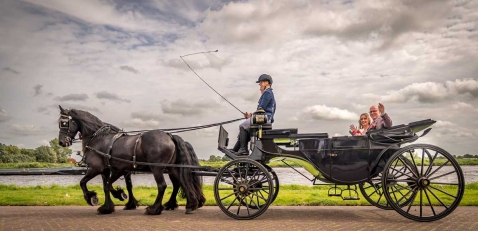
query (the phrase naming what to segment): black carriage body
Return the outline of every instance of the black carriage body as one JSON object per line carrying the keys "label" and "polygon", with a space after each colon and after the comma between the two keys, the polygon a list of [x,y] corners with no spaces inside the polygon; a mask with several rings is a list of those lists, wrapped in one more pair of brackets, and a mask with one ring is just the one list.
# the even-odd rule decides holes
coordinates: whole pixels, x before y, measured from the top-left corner
{"label": "black carriage body", "polygon": [[[289,160],[297,162],[305,167],[315,178],[328,183],[351,184],[355,184],[364,182],[380,173],[391,155],[400,148],[401,144],[414,141],[419,138],[415,133],[424,129],[436,122],[432,120],[424,120],[404,125],[395,126],[389,129],[373,131],[364,136],[347,136],[333,137],[329,138],[327,133],[320,133],[298,134],[297,129],[280,129],[262,130],[269,128],[266,126],[258,127],[252,126],[253,138],[252,145],[252,154],[248,156],[237,156],[226,149],[228,136],[227,132],[221,126],[219,138],[219,149],[232,159],[247,158],[255,160],[265,164],[271,161],[278,160]],[[291,140],[286,143],[281,143],[277,140]],[[263,134],[258,135],[259,132]]]}

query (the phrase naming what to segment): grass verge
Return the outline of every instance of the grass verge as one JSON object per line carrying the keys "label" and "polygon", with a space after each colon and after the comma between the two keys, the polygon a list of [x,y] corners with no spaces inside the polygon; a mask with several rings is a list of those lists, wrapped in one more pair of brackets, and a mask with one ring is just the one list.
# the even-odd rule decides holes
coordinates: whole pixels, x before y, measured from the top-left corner
{"label": "grass verge", "polygon": [[[0,206],[55,206],[78,205],[87,205],[83,198],[82,192],[79,185],[71,186],[60,186],[56,185],[46,186],[30,186],[26,187],[11,185],[4,185],[0,184]],[[370,205],[360,193],[360,189],[356,188],[359,194],[360,200],[349,200],[345,201],[338,197],[330,197],[326,194],[330,186],[312,186],[290,185],[282,185],[280,189],[278,196],[272,205],[297,206],[315,206],[319,205],[328,206],[355,206]],[[157,187],[140,186],[136,186],[133,191],[135,196],[139,201],[141,205],[149,205],[153,204],[157,194]],[[478,206],[478,183],[466,184],[465,193],[460,205],[465,206]],[[214,197],[213,185],[204,185],[203,187],[206,198],[207,198],[206,205],[212,206],[216,205]],[[104,195],[101,185],[93,185],[88,188],[97,192],[101,205],[104,201]],[[171,194],[172,187],[168,187],[162,202],[167,202]],[[126,203],[113,198],[113,202],[117,205],[123,205]],[[183,206],[187,202],[183,199],[178,197],[178,203]]]}

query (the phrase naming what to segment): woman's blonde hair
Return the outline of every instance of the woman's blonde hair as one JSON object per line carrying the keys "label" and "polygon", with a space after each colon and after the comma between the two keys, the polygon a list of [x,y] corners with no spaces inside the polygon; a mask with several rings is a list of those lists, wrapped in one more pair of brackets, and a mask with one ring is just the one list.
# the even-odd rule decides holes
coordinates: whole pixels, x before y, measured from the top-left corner
{"label": "woman's blonde hair", "polygon": [[371,118],[368,113],[362,113],[359,118],[358,122],[359,126],[359,129],[363,129],[363,126],[361,124],[361,117],[365,115],[367,119],[369,125],[370,124],[371,124],[372,121]]}

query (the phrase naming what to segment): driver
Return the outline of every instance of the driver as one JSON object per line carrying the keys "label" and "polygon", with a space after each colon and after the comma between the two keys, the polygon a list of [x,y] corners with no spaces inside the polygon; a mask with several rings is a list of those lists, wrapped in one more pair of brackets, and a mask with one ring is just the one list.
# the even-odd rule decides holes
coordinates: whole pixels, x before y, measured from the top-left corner
{"label": "driver", "polygon": [[[273,92],[271,86],[273,82],[272,77],[267,74],[262,74],[256,82],[260,85],[261,96],[258,102],[257,109],[262,108],[267,116],[267,123],[274,123],[274,116],[276,109],[276,103]],[[244,115],[246,119],[239,127],[239,133],[238,140],[235,145],[233,149],[236,153],[236,155],[249,155],[249,153],[247,145],[249,141],[250,137],[249,131],[251,122],[252,113],[247,113],[247,111]]]}

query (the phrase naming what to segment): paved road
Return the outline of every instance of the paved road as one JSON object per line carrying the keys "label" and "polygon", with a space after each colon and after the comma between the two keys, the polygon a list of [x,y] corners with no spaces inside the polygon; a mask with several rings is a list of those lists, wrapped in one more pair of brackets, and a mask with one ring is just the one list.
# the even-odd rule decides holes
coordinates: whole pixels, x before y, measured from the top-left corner
{"label": "paved road", "polygon": [[403,217],[394,211],[386,211],[370,206],[345,207],[337,206],[304,207],[272,206],[261,216],[253,220],[243,221],[235,220],[227,216],[217,207],[205,207],[200,209],[193,214],[189,215],[184,214],[184,207],[174,211],[164,211],[160,216],[151,216],[143,215],[145,206],[132,211],[123,211],[121,207],[116,207],[117,211],[113,214],[107,215],[96,215],[95,207],[81,206],[2,206],[0,210],[0,230],[79,230],[83,231],[96,230],[201,230],[235,230],[239,231],[248,230],[321,230],[334,231],[343,230],[347,231],[398,230],[478,230],[478,207],[460,207],[447,217],[438,221],[428,223],[414,222]]}

